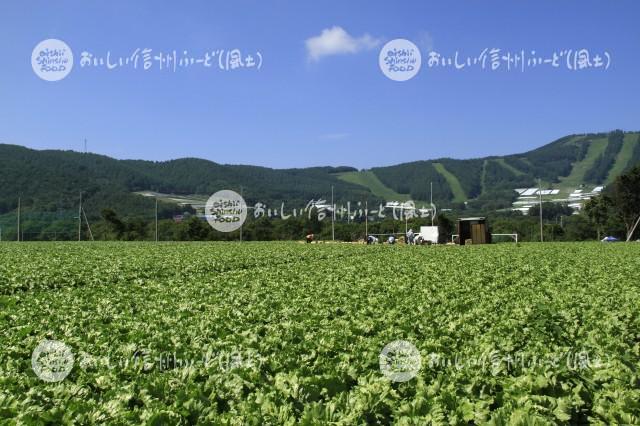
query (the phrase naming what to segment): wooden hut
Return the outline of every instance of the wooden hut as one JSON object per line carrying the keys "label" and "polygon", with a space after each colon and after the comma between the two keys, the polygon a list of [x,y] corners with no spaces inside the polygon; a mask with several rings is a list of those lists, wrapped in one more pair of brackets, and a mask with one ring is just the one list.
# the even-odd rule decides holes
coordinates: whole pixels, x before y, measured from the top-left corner
{"label": "wooden hut", "polygon": [[484,217],[474,217],[470,218],[462,218],[458,219],[457,227],[458,239],[458,244],[462,245],[469,244],[487,244],[491,243],[491,235],[488,229],[488,226]]}

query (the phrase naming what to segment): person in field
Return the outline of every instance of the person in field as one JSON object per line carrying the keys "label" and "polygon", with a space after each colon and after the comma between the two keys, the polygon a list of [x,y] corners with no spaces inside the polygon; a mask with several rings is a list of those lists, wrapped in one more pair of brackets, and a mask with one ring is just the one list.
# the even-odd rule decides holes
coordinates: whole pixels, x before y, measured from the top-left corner
{"label": "person in field", "polygon": [[407,244],[411,244],[410,245],[414,244],[414,240],[415,236],[414,231],[411,229],[409,229],[408,233],[407,231],[406,240]]}

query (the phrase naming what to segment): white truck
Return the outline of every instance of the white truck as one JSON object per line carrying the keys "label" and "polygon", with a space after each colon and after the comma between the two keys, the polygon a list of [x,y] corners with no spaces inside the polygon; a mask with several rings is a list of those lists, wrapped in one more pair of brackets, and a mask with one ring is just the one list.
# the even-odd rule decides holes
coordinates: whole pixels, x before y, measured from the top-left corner
{"label": "white truck", "polygon": [[422,244],[438,244],[439,233],[438,226],[421,226],[419,233],[415,234],[414,239],[415,244],[421,245]]}

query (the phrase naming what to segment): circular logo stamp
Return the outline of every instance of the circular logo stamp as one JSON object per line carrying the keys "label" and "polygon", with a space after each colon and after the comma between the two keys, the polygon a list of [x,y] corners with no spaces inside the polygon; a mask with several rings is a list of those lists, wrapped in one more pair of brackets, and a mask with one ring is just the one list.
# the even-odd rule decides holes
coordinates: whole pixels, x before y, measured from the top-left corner
{"label": "circular logo stamp", "polygon": [[231,190],[221,190],[212,195],[208,200],[205,206],[205,216],[210,225],[219,232],[231,232],[240,228],[246,220],[247,214],[247,206],[245,201],[241,195]]}
{"label": "circular logo stamp", "polygon": [[39,43],[33,50],[31,57],[31,62],[33,70],[37,76],[46,81],[58,81],[66,77],[71,71],[73,67],[73,53],[70,47],[63,41],[56,39],[48,39]]}
{"label": "circular logo stamp", "polygon": [[379,361],[380,369],[384,376],[395,382],[405,382],[410,380],[417,375],[421,367],[421,356],[417,348],[410,342],[403,340],[396,340],[386,345],[381,352],[379,356]]}
{"label": "circular logo stamp", "polygon": [[72,370],[74,363],[74,356],[70,347],[61,341],[53,340],[42,340],[33,351],[31,360],[32,368],[36,375],[42,380],[48,382],[59,382],[65,379]]}
{"label": "circular logo stamp", "polygon": [[379,56],[379,65],[383,73],[392,80],[397,81],[405,81],[414,77],[419,71],[421,67],[421,54],[419,48],[411,41],[404,39],[394,39],[385,44],[381,50]]}

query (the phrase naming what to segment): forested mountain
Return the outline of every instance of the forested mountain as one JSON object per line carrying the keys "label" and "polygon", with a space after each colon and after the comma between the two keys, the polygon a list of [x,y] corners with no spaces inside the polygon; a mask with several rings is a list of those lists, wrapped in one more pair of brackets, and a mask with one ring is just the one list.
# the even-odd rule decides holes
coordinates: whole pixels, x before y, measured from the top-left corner
{"label": "forested mountain", "polygon": [[464,160],[445,158],[427,161],[420,161],[370,169],[383,184],[400,194],[406,194],[415,199],[425,199],[431,181],[434,185],[433,196],[440,203],[459,202],[477,199],[504,199],[505,193],[513,193],[512,189],[537,186],[537,180],[541,179],[546,187],[569,187],[576,188],[582,185],[599,185],[609,183],[618,175],[640,161],[640,133],[636,132],[625,133],[619,130],[608,133],[576,135],[567,136],[534,150],[520,154]]}
{"label": "forested mountain", "polygon": [[[135,160],[119,160],[96,154],[49,150],[39,151],[13,145],[0,145],[0,214],[15,211],[20,196],[24,210],[51,212],[77,209],[79,194],[82,190],[87,215],[99,215],[102,208],[114,208],[123,214],[149,213],[154,200],[137,195],[138,190],[180,195],[208,195],[220,189],[242,190],[249,203],[261,201],[276,207],[285,202],[289,205],[305,205],[310,199],[329,198],[333,185],[337,201],[359,201],[380,202],[388,198],[428,200],[432,181],[434,200],[441,205],[455,205],[467,201],[497,208],[507,206],[515,194],[512,189],[533,186],[539,177],[546,185],[576,187],[582,184],[605,184],[640,161],[640,133],[615,131],[610,133],[571,135],[526,153],[495,157],[461,160],[447,158],[414,162],[362,171],[349,167],[321,167],[298,169],[278,169],[241,165],[224,165],[202,159],[188,158],[162,162]],[[162,214],[167,216],[178,211],[178,207],[163,203]]]}
{"label": "forested mountain", "polygon": [[0,145],[0,214],[15,210],[20,195],[23,208],[40,211],[56,211],[77,208],[79,195],[82,190],[87,212],[97,215],[102,208],[109,207],[134,214],[140,211],[148,212],[154,201],[133,193],[137,191],[153,191],[180,195],[209,194],[221,189],[242,190],[247,200],[264,202],[281,201],[305,203],[310,200],[329,195],[332,187],[345,199],[362,200],[372,196],[368,189],[339,179],[336,173],[356,171],[347,167],[326,167],[279,170],[261,167],[234,165],[222,165],[206,160],[188,158],[162,162],[131,160],[118,160],[97,154],[50,150],[38,151],[14,145]]}

